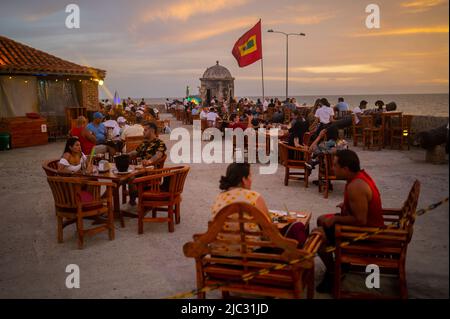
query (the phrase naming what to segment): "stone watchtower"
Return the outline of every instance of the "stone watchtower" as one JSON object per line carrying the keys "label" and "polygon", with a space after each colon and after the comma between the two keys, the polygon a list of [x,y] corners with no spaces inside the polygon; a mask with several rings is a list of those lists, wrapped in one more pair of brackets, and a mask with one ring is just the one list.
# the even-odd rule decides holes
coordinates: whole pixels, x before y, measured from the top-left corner
{"label": "stone watchtower", "polygon": [[216,97],[220,101],[227,101],[230,97],[234,97],[234,79],[228,69],[220,65],[219,66],[219,61],[216,61],[216,65],[208,68],[204,73],[202,78],[200,78],[201,84],[200,91],[199,91],[204,105],[209,105],[212,98]]}

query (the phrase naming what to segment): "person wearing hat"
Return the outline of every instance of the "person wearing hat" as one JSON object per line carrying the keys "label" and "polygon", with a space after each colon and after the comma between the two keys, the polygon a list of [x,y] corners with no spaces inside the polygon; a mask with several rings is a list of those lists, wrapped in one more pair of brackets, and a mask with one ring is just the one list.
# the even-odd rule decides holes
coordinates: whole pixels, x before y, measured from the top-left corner
{"label": "person wearing hat", "polygon": [[104,120],[103,124],[107,129],[108,132],[108,128],[112,128],[112,138],[115,138],[120,136],[120,128],[117,121],[113,119],[110,115],[106,115],[105,118],[105,122]]}
{"label": "person wearing hat", "polygon": [[106,126],[102,123],[104,118],[103,114],[99,112],[95,112],[93,116],[93,121],[86,126],[86,129],[90,131],[95,137],[95,145],[94,149],[96,154],[101,154],[105,153],[109,151],[113,154],[115,153],[113,149],[109,150],[108,146],[105,145],[107,137],[106,134]]}

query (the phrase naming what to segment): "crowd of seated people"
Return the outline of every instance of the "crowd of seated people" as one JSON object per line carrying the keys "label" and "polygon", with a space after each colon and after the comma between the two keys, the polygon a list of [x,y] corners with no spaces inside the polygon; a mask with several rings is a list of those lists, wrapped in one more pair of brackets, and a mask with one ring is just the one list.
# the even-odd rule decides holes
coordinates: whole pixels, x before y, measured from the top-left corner
{"label": "crowd of seated people", "polygon": [[77,137],[81,145],[82,152],[87,155],[92,153],[97,154],[107,154],[108,157],[112,157],[117,153],[125,152],[125,142],[127,137],[144,136],[144,130],[142,123],[146,121],[155,121],[159,118],[158,114],[158,110],[147,105],[144,99],[137,103],[128,97],[122,104],[114,105],[107,99],[101,102],[99,106],[99,110],[92,115],[92,120],[89,124],[85,116],[78,116],[76,124],[69,132],[69,137]]}
{"label": "crowd of seated people", "polygon": [[[226,128],[252,128],[256,129],[260,127],[270,128],[274,126],[289,130],[287,141],[290,146],[301,146],[305,132],[311,132],[310,141],[320,143],[326,135],[320,133],[326,129],[333,132],[351,127],[353,122],[351,117],[355,116],[355,124],[359,124],[361,115],[377,114],[383,112],[396,110],[396,103],[392,102],[385,105],[383,101],[379,100],[375,102],[375,107],[368,109],[368,101],[362,100],[359,106],[351,108],[343,97],[339,97],[335,105],[331,105],[327,98],[320,98],[315,101],[314,106],[306,106],[306,103],[300,105],[295,98],[289,98],[283,101],[276,98],[257,99],[256,102],[248,98],[220,100],[214,97],[208,103],[198,104],[188,100],[180,101],[176,100],[168,107],[182,110],[193,115],[198,115],[200,120],[206,120],[209,127],[216,127],[222,130]],[[381,115],[375,119],[375,125],[381,125]]]}

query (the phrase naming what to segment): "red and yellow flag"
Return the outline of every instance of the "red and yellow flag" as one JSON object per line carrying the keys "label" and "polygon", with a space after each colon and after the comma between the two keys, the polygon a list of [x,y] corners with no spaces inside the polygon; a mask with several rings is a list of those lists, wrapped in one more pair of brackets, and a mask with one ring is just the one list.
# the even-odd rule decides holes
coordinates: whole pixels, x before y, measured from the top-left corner
{"label": "red and yellow flag", "polygon": [[261,19],[257,24],[243,35],[238,40],[235,44],[232,50],[232,54],[236,59],[240,67],[244,67],[262,59],[262,52],[261,29]]}

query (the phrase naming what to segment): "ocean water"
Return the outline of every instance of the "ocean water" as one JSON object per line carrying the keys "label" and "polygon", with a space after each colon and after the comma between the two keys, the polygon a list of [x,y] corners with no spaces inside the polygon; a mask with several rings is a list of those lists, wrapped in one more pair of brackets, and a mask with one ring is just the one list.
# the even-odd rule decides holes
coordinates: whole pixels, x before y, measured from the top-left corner
{"label": "ocean water", "polygon": [[[418,115],[449,116],[449,94],[393,94],[389,95],[383,94],[378,95],[342,95],[342,96],[351,108],[359,106],[359,101],[364,100],[368,101],[368,108],[375,108],[374,101],[381,100],[386,104],[393,101],[397,104],[397,110],[407,114]],[[304,103],[312,106],[317,98],[325,97],[332,105],[336,104],[339,96],[335,95],[326,95],[322,96],[294,96],[300,105]],[[164,103],[166,98],[145,98],[145,101],[150,104],[159,104]],[[259,97],[250,96],[249,98],[256,101]],[[277,97],[281,100],[284,100],[284,97]],[[169,97],[169,101],[175,98]],[[140,100],[140,98],[136,98],[135,100]],[[275,98],[275,96],[271,97],[268,98]],[[183,98],[177,98],[181,100]]]}

